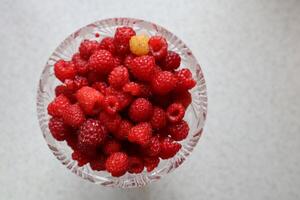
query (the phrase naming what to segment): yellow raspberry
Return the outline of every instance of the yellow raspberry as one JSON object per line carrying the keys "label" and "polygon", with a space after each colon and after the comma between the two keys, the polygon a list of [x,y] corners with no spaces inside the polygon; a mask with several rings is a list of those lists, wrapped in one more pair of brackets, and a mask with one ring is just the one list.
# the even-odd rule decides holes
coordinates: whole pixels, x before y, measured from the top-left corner
{"label": "yellow raspberry", "polygon": [[134,54],[139,56],[146,55],[147,55],[149,51],[148,40],[149,42],[149,37],[145,35],[135,35],[137,36],[132,36],[129,42],[130,47],[130,51]]}

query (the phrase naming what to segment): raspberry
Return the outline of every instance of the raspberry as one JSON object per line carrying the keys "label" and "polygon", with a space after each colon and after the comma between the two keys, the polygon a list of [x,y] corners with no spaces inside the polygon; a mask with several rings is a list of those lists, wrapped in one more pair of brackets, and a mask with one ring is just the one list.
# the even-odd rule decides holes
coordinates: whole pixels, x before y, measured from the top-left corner
{"label": "raspberry", "polygon": [[118,29],[117,27],[114,37],[114,42],[116,49],[117,53],[121,54],[125,54],[129,52],[129,41],[132,36],[136,35],[135,31],[130,27],[119,27]]}
{"label": "raspberry", "polygon": [[88,163],[89,159],[86,155],[79,151],[75,150],[72,154],[72,159],[77,161],[78,162],[78,166],[80,167]]}
{"label": "raspberry", "polygon": [[192,88],[196,85],[196,81],[192,78],[192,74],[189,69],[181,69],[175,73],[175,75],[177,78],[176,91],[184,91],[188,90]]}
{"label": "raspberry", "polygon": [[121,118],[120,115],[116,114],[117,115],[110,115],[105,112],[101,112],[99,116],[99,119],[102,124],[106,127],[108,131],[112,133],[116,133],[118,130],[121,122]]}
{"label": "raspberry", "polygon": [[119,130],[115,133],[114,132],[114,136],[118,139],[123,140],[127,140],[128,134],[131,128],[132,128],[132,124],[128,121],[126,120],[122,120],[121,124],[120,122]]}
{"label": "raspberry", "polygon": [[127,68],[126,68],[123,66],[118,66],[113,69],[109,75],[108,80],[109,83],[112,87],[117,88],[122,88],[122,86],[128,82],[129,82],[129,74]]}
{"label": "raspberry", "polygon": [[117,113],[117,112],[120,108],[120,106],[118,98],[115,96],[109,95],[111,96],[105,96],[103,104],[103,106],[105,110],[108,114],[113,115]]}
{"label": "raspberry", "polygon": [[185,113],[185,109],[182,104],[176,103],[174,103],[170,105],[167,109],[166,114],[169,121],[169,122],[173,123],[180,122],[183,118]]}
{"label": "raspberry", "polygon": [[144,98],[138,98],[134,100],[134,101],[131,105],[129,109],[129,116],[134,122],[138,122],[147,121],[152,116],[153,112],[153,107],[151,103],[147,100]]}
{"label": "raspberry", "polygon": [[181,148],[181,144],[180,144],[176,142],[172,139],[168,137],[167,137],[160,139],[160,152],[159,156],[163,159],[167,159],[173,157]]}
{"label": "raspberry", "polygon": [[114,65],[114,59],[112,55],[109,51],[105,50],[98,50],[94,52],[89,59],[88,64],[90,70],[98,72],[102,74],[106,74],[110,72],[113,69]]}
{"label": "raspberry", "polygon": [[83,124],[85,120],[85,116],[82,110],[78,104],[74,104],[65,108],[63,113],[62,114],[62,118],[64,122],[66,124],[76,128]]}
{"label": "raspberry", "polygon": [[160,161],[161,160],[157,157],[145,157],[144,160],[144,164],[148,172],[150,172],[154,170],[158,165]]}
{"label": "raspberry", "polygon": [[76,92],[76,97],[80,106],[81,106],[84,112],[89,115],[92,115],[98,112],[101,104],[103,103],[103,96],[100,92],[93,88],[88,86],[84,86],[86,87],[83,87]]}
{"label": "raspberry", "polygon": [[61,117],[62,115],[62,114],[66,108],[67,107],[70,105],[70,102],[68,98],[62,94],[58,96],[48,105],[47,110],[49,115],[56,117]]}
{"label": "raspberry", "polygon": [[149,37],[145,35],[135,35],[137,36],[132,36],[129,42],[130,49],[131,53],[132,53],[139,56],[146,55],[147,55],[149,51],[148,40],[149,42]]}
{"label": "raspberry", "polygon": [[107,158],[107,159],[105,164],[107,171],[111,173],[112,176],[118,177],[124,175],[128,169],[129,161],[127,154],[122,152],[117,152],[112,154]]}
{"label": "raspberry", "polygon": [[49,122],[48,127],[49,125],[49,129],[52,135],[56,140],[61,141],[65,140],[68,135],[69,135],[69,131],[70,131],[68,127],[64,124],[62,119],[60,118],[54,117],[50,119]]}
{"label": "raspberry", "polygon": [[105,156],[101,155],[98,155],[97,158],[90,161],[90,166],[92,170],[100,171],[105,170],[105,163],[106,159]]}
{"label": "raspberry", "polygon": [[100,43],[99,48],[100,49],[106,50],[108,51],[112,54],[115,54],[115,50],[114,39],[111,37],[105,37],[105,39],[104,37]]}
{"label": "raspberry", "polygon": [[128,172],[131,173],[141,173],[143,171],[144,167],[143,161],[140,157],[134,156],[130,156],[129,159],[129,163]]}
{"label": "raspberry", "polygon": [[93,82],[92,88],[93,88],[97,90],[102,94],[106,94],[106,92],[107,84],[104,82],[95,82],[94,84]]}
{"label": "raspberry", "polygon": [[163,71],[162,70],[158,65],[157,65],[155,65],[153,75],[154,76]]}
{"label": "raspberry", "polygon": [[131,65],[133,60],[136,56],[132,54],[130,54],[126,56],[124,60],[124,61],[125,68],[126,66],[129,70],[131,67]]}
{"label": "raspberry", "polygon": [[122,110],[128,106],[132,101],[132,96],[122,91],[119,91],[111,87],[108,87],[106,90],[106,95],[112,95],[117,97],[119,101],[120,106],[120,110]]}
{"label": "raspberry", "polygon": [[146,98],[151,96],[152,94],[152,92],[149,85],[141,84],[140,83],[141,89],[141,95],[139,96],[144,97]]}
{"label": "raspberry", "polygon": [[117,140],[111,139],[112,140],[108,140],[107,143],[106,141],[103,147],[103,152],[108,155],[113,154],[111,153],[119,152],[121,149],[121,145]]}
{"label": "raspberry", "polygon": [[82,41],[79,47],[79,52],[81,57],[87,60],[88,59],[89,59],[92,54],[97,50],[99,49],[99,43],[97,41],[89,40],[86,39]]}
{"label": "raspberry", "polygon": [[157,94],[153,96],[152,99],[154,103],[158,106],[163,107],[161,108],[165,108],[170,104],[171,96],[170,94],[160,95]]}
{"label": "raspberry", "polygon": [[75,67],[76,72],[80,75],[84,75],[86,74],[88,70],[87,65],[87,61],[82,58],[81,59],[80,53],[75,53],[72,57],[72,61]]}
{"label": "raspberry", "polygon": [[66,140],[67,145],[72,149],[74,150],[78,150],[78,147],[77,142],[78,144],[77,135],[75,134],[68,134],[65,140]]}
{"label": "raspberry", "polygon": [[166,127],[164,127],[164,128],[156,130],[155,133],[155,134],[159,136],[159,138],[162,137],[167,137],[168,135],[168,131]]}
{"label": "raspberry", "polygon": [[167,122],[166,114],[164,110],[162,108],[158,107],[154,107],[153,112],[153,114],[150,121],[151,124],[153,129],[159,129],[165,127]]}
{"label": "raspberry", "polygon": [[155,63],[154,57],[146,55],[144,56],[142,56],[134,58],[130,64],[130,70],[133,75],[134,76],[138,79],[142,81],[150,81],[152,77],[154,71]]}
{"label": "raspberry", "polygon": [[189,91],[184,91],[179,93],[177,92],[172,95],[172,98],[175,103],[179,103],[183,105],[186,108],[191,104],[192,100],[191,93],[190,95]]}
{"label": "raspberry", "polygon": [[176,78],[173,73],[167,71],[163,71],[158,73],[153,77],[151,85],[154,93],[159,94],[161,95],[166,94],[173,90],[176,84]]}
{"label": "raspberry", "polygon": [[163,70],[173,70],[177,69],[180,65],[181,61],[181,57],[176,52],[172,51],[168,51],[168,52],[166,56],[163,60],[161,65]]}
{"label": "raspberry", "polygon": [[75,67],[73,63],[62,60],[58,60],[54,65],[54,72],[56,77],[62,82],[64,82],[65,79],[73,79],[75,77],[76,73]]}
{"label": "raspberry", "polygon": [[118,56],[115,56],[114,59],[114,67],[117,67],[121,65],[123,61],[122,57]]}
{"label": "raspberry", "polygon": [[[68,88],[64,85],[59,85],[55,87],[55,95],[56,97],[60,95],[61,94],[65,95],[66,97],[65,93],[68,93],[69,92]],[[70,91],[70,94],[72,94],[72,91]]]}
{"label": "raspberry", "polygon": [[178,123],[169,125],[168,130],[168,132],[175,141],[180,141],[186,138],[188,134],[189,130],[189,127],[186,121],[183,120],[179,122]]}
{"label": "raspberry", "polygon": [[125,84],[122,89],[123,91],[132,95],[133,96],[140,96],[142,93],[142,89],[140,85],[140,84],[134,82],[130,82],[126,84]]}
{"label": "raspberry", "polygon": [[149,42],[148,42],[151,55],[153,55],[155,58],[155,60],[160,60],[164,58],[167,54],[168,45],[167,42],[164,37],[160,36],[152,36],[149,40]]}
{"label": "raspberry", "polygon": [[68,90],[69,89],[71,91],[75,91],[83,87],[88,85],[88,82],[86,78],[81,76],[75,76],[74,80],[68,79],[67,78],[64,82]]}
{"label": "raspberry", "polygon": [[155,136],[153,136],[150,140],[148,144],[143,150],[145,154],[145,155],[150,156],[158,156],[160,152],[160,145],[159,136],[157,135]]}
{"label": "raspberry", "polygon": [[145,122],[141,122],[143,123],[140,123],[131,128],[128,135],[128,140],[131,142],[139,144],[143,146],[147,145],[150,141],[150,140],[152,133],[152,129],[150,123]]}
{"label": "raspberry", "polygon": [[107,136],[107,132],[106,130],[98,120],[92,119],[87,119],[80,127],[78,133],[78,139],[79,147],[82,148],[88,149],[92,148],[96,148],[98,146],[103,143]]}

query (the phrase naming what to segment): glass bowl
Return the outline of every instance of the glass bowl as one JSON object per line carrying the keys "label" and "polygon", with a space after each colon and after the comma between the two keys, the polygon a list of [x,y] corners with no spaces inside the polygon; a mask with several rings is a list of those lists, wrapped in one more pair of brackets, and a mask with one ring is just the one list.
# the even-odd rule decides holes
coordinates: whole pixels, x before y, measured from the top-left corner
{"label": "glass bowl", "polygon": [[[191,51],[179,38],[164,28],[153,23],[138,19],[122,18],[113,18],[98,21],[88,25],[78,30],[69,36],[57,47],[48,60],[40,78],[37,96],[37,111],[39,123],[44,137],[50,149],[57,159],[71,171],[79,176],[96,184],[107,186],[126,188],[139,187],[144,186],[153,181],[158,180],[162,177],[180,166],[187,158],[193,150],[202,134],[207,112],[207,97],[205,81],[201,68]],[[197,81],[196,87],[191,90],[192,96],[192,103],[188,108],[186,112],[185,119],[188,123],[190,127],[190,131],[188,136],[185,140],[181,142],[182,146],[181,150],[172,158],[168,160],[162,160],[157,168],[151,172],[144,171],[140,174],[131,174],[127,173],[121,177],[112,177],[108,172],[93,171],[88,164],[80,168],[77,164],[77,161],[72,160],[70,147],[64,142],[59,142],[54,139],[51,134],[48,127],[49,116],[47,113],[47,105],[55,98],[54,89],[59,83],[54,75],[53,68],[54,63],[60,59],[64,59],[69,60],[77,50],[82,39],[95,39],[95,33],[99,33],[101,38],[107,36],[113,36],[116,28],[120,26],[132,26],[137,33],[145,33],[149,35],[161,35],[165,37],[169,45],[169,49],[173,50],[180,54],[182,61],[180,67],[186,67],[190,69],[193,74],[193,78]]]}

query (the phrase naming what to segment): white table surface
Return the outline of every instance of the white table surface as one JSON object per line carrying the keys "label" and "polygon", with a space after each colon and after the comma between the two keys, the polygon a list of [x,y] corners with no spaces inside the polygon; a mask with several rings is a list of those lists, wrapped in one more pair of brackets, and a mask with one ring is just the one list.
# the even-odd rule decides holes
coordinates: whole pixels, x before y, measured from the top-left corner
{"label": "white table surface", "polygon": [[[0,200],[17,199],[53,199],[57,200],[76,199],[94,200],[99,199],[147,199],[173,200],[226,199],[230,200],[277,199],[293,200],[300,199],[300,40],[300,1],[284,0],[221,1],[213,0],[198,1],[152,0],[102,1],[98,0],[84,1],[58,0],[46,1],[30,0],[18,1],[0,0],[0,76]],[[158,23],[173,32],[190,46],[202,66],[208,86],[209,104],[208,117],[204,134],[192,155],[180,168],[161,180],[142,189],[123,190],[101,187],[81,179],[65,169],[50,152],[42,136],[37,122],[35,100],[38,80],[45,63],[50,54],[65,37],[80,27],[96,20],[115,16],[123,16],[141,18]]]}

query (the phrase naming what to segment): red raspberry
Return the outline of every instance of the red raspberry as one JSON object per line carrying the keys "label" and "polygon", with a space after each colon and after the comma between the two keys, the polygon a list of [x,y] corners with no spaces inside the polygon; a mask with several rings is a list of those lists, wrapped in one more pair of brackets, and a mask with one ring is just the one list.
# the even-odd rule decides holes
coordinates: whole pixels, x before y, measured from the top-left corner
{"label": "red raspberry", "polygon": [[81,59],[80,53],[75,53],[72,57],[72,61],[75,67],[76,72],[80,75],[85,75],[88,71],[87,64],[88,62],[82,58]]}
{"label": "red raspberry", "polygon": [[105,110],[108,114],[113,115],[117,113],[118,110],[119,112],[120,106],[119,101],[117,97],[115,96],[109,95],[111,96],[105,96],[103,104],[103,106]]}
{"label": "red raspberry", "polygon": [[113,153],[118,152],[121,150],[121,145],[118,141],[114,139],[111,139],[106,142],[105,143],[103,147],[103,152],[107,155],[109,155]]}
{"label": "red raspberry", "polygon": [[173,90],[176,85],[176,78],[174,74],[168,71],[163,71],[158,73],[153,77],[151,85],[154,93],[159,94],[161,95],[166,94]]}
{"label": "red raspberry", "polygon": [[164,58],[167,54],[168,45],[167,42],[164,37],[160,36],[152,36],[149,40],[148,42],[151,55],[153,55],[155,58],[155,60],[160,60]]}
{"label": "red raspberry", "polygon": [[181,148],[181,144],[180,144],[176,142],[172,139],[168,137],[167,137],[160,139],[160,152],[159,156],[163,159],[168,159],[176,155],[176,154]]}
{"label": "red raspberry", "polygon": [[192,88],[196,85],[196,81],[192,78],[192,74],[189,69],[182,69],[178,71],[175,74],[177,78],[176,91],[184,91],[188,90]]}
{"label": "red raspberry", "polygon": [[129,161],[127,154],[122,152],[117,152],[112,154],[107,158],[107,159],[105,164],[107,171],[111,173],[112,176],[118,177],[124,175],[128,169]]}
{"label": "red raspberry", "polygon": [[47,110],[49,115],[56,117],[61,117],[62,115],[62,114],[66,108],[67,107],[70,105],[70,102],[68,98],[62,94],[58,96],[48,105]]}
{"label": "red raspberry", "polygon": [[158,106],[163,107],[161,108],[166,108],[170,103],[171,99],[171,95],[169,94],[161,95],[155,94],[157,95],[154,95],[152,99],[155,105],[156,104]]}
{"label": "red raspberry", "polygon": [[104,82],[97,82],[93,83],[92,87],[100,92],[100,93],[105,94],[106,94],[106,92],[107,84]]}
{"label": "red raspberry", "polygon": [[92,170],[100,171],[105,170],[105,163],[106,159],[105,156],[101,155],[97,155],[97,158],[90,161],[90,166]]}
{"label": "red raspberry", "polygon": [[121,56],[115,56],[114,59],[114,67],[118,67],[118,66],[122,65],[123,60]]}
{"label": "red raspberry", "polygon": [[66,140],[67,145],[72,149],[74,150],[78,150],[78,143],[77,134],[68,134],[68,135],[65,140]]}
{"label": "red raspberry", "polygon": [[91,115],[96,114],[99,110],[100,107],[103,102],[104,97],[103,96],[100,92],[93,88],[88,86],[84,86],[86,87],[83,87],[76,92],[76,97],[80,106],[81,106],[83,110],[86,114]]}
{"label": "red raspberry", "polygon": [[138,96],[142,94],[142,89],[140,85],[140,84],[133,82],[128,82],[130,83],[125,84],[122,89],[125,93],[128,93],[133,96]]}
{"label": "red raspberry", "polygon": [[86,39],[82,41],[79,47],[79,52],[81,57],[87,60],[88,59],[89,59],[92,54],[99,49],[99,43],[97,41],[89,40]]}
{"label": "red raspberry", "polygon": [[99,116],[99,119],[102,124],[106,127],[108,131],[112,133],[116,133],[118,130],[121,122],[121,118],[119,114],[114,115],[110,115],[105,112],[101,112]]}
{"label": "red raspberry", "polygon": [[55,117],[51,118],[48,125],[49,127],[49,129],[52,135],[56,140],[61,141],[65,140],[68,135],[69,135],[70,131],[68,127],[64,124],[62,119],[60,118]]}
{"label": "red raspberry", "polygon": [[[55,87],[55,95],[56,97],[62,94],[66,96],[65,93],[67,93],[69,91],[67,87],[64,85],[59,85]],[[72,94],[72,91],[70,91],[70,94]]]}
{"label": "red raspberry", "polygon": [[155,62],[154,57],[146,55],[144,56],[142,56],[134,58],[131,63],[129,68],[132,74],[138,79],[142,81],[150,81],[154,72],[155,64]]}
{"label": "red raspberry", "polygon": [[87,79],[89,84],[91,85],[96,82],[101,82],[105,80],[106,79],[105,75],[102,74],[98,72],[93,71],[89,71],[86,77]]}
{"label": "red raspberry", "polygon": [[158,165],[160,161],[161,160],[157,157],[145,157],[144,160],[144,164],[148,172],[150,172],[154,170]]}
{"label": "red raspberry", "polygon": [[181,57],[176,52],[172,51],[168,51],[167,56],[163,59],[162,64],[162,69],[165,70],[173,70],[177,69],[180,65],[181,61]]}
{"label": "red raspberry", "polygon": [[76,128],[80,126],[84,123],[85,119],[85,116],[82,110],[78,104],[74,104],[65,108],[64,112],[62,113],[62,117],[65,124],[66,122],[66,124]]}
{"label": "red raspberry", "polygon": [[168,130],[168,132],[175,141],[180,141],[186,138],[189,132],[189,127],[186,121],[183,120],[179,122],[178,123],[169,125]]}
{"label": "red raspberry", "polygon": [[160,152],[160,145],[159,136],[157,135],[155,136],[153,136],[150,140],[148,144],[143,150],[144,151],[143,153],[148,156],[158,156]]}
{"label": "red raspberry", "polygon": [[137,174],[142,172],[144,168],[144,164],[142,159],[140,157],[134,156],[130,156],[129,159],[129,163],[128,172],[131,173],[135,173]]}
{"label": "red raspberry", "polygon": [[125,54],[129,52],[129,41],[132,36],[136,35],[135,31],[130,27],[119,27],[118,29],[117,27],[114,38],[114,42],[116,49],[117,53],[121,54]]}
{"label": "red raspberry", "polygon": [[87,156],[81,152],[76,150],[72,153],[72,159],[77,161],[78,162],[78,166],[80,167],[88,163],[89,161],[89,160],[88,156]]}
{"label": "red raspberry", "polygon": [[81,76],[75,76],[74,80],[68,79],[67,78],[64,82],[68,90],[69,89],[71,91],[75,91],[83,87],[88,85],[88,82],[86,78]]}
{"label": "red raspberry", "polygon": [[130,54],[126,56],[124,60],[124,64],[126,68],[127,67],[129,70],[131,68],[131,64],[133,60],[136,56],[134,54]]}
{"label": "red raspberry", "polygon": [[109,75],[108,80],[109,83],[112,87],[117,88],[122,88],[122,86],[128,82],[129,82],[129,74],[127,68],[126,68],[123,66],[118,66],[113,69]]}
{"label": "red raspberry", "polygon": [[165,111],[161,108],[157,107],[154,107],[153,112],[153,114],[150,121],[151,124],[153,129],[158,129],[162,128],[166,126],[167,120]]}
{"label": "red raspberry", "polygon": [[158,73],[162,72],[162,69],[157,65],[155,65],[153,76],[153,77],[157,75]]}
{"label": "red raspberry", "polygon": [[78,133],[78,141],[80,148],[95,148],[101,144],[103,143],[107,136],[107,132],[106,130],[98,120],[92,119],[88,119],[81,125],[79,130]]}
{"label": "red raspberry", "polygon": [[143,146],[147,145],[150,141],[150,139],[152,135],[152,129],[150,123],[145,122],[141,122],[143,123],[140,123],[131,128],[128,135],[128,140],[131,142],[139,144]]}
{"label": "red raspberry", "polygon": [[139,96],[146,98],[151,96],[152,94],[152,92],[149,85],[141,84],[140,83],[141,89],[141,95]]}
{"label": "red raspberry", "polygon": [[129,117],[135,122],[139,122],[146,121],[151,118],[151,117],[153,113],[153,107],[152,105],[147,99],[143,98],[138,98],[134,100],[134,101],[131,105],[129,109]]}
{"label": "red raspberry", "polygon": [[119,101],[120,106],[120,110],[122,110],[128,106],[132,101],[132,96],[122,91],[119,91],[111,87],[108,87],[106,90],[106,95],[112,95],[117,97]]}
{"label": "red raspberry", "polygon": [[115,50],[114,39],[111,37],[105,37],[105,39],[104,37],[100,43],[99,48],[105,50],[109,51],[111,54],[115,54]]}
{"label": "red raspberry", "polygon": [[122,120],[121,124],[120,122],[119,130],[115,133],[114,132],[114,136],[118,139],[123,140],[127,140],[128,134],[133,125],[128,121],[126,120]]}
{"label": "red raspberry", "polygon": [[174,103],[170,105],[167,109],[166,114],[169,121],[169,122],[174,123],[180,122],[183,118],[185,113],[185,109],[182,104],[176,103]]}
{"label": "red raspberry", "polygon": [[176,103],[180,103],[186,108],[191,104],[192,100],[191,93],[190,95],[189,91],[184,91],[179,93],[177,92],[172,95],[173,102],[174,101]]}
{"label": "red raspberry", "polygon": [[95,71],[100,73],[105,74],[109,73],[113,68],[114,66],[114,59],[112,55],[109,51],[105,50],[98,50],[94,52],[89,59],[88,64],[90,70]]}
{"label": "red raspberry", "polygon": [[73,79],[75,77],[76,73],[75,67],[73,63],[62,60],[58,60],[54,65],[54,72],[56,77],[62,82],[64,82],[65,79]]}

